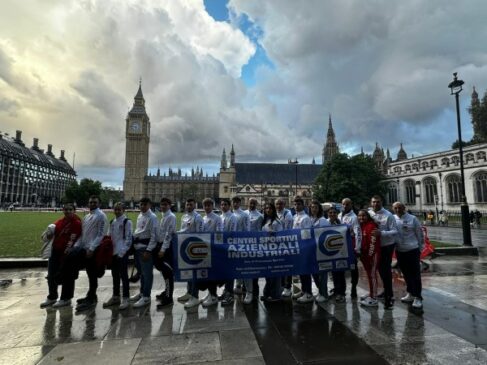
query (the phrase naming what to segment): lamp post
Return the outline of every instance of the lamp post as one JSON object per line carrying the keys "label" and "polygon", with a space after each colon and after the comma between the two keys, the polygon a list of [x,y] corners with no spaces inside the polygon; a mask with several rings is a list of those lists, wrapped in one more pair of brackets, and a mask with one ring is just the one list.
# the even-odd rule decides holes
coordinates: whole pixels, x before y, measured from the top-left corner
{"label": "lamp post", "polygon": [[469,209],[466,197],[465,190],[464,163],[463,165],[463,149],[461,131],[460,115],[459,106],[459,94],[462,90],[462,86],[465,81],[457,79],[457,72],[453,73],[454,79],[448,86],[451,90],[451,95],[455,95],[456,107],[457,120],[458,136],[460,161],[461,179],[461,207],[462,225],[464,246],[472,246],[471,233],[470,226],[469,213]]}

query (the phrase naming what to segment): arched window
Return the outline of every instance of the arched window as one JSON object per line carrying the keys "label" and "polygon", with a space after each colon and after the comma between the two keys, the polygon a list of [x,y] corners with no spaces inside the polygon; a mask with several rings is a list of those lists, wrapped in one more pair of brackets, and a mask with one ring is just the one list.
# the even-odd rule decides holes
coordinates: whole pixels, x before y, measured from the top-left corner
{"label": "arched window", "polygon": [[459,163],[459,157],[457,156],[453,156],[451,159],[451,163],[456,165],[456,167]]}
{"label": "arched window", "polygon": [[394,172],[396,173],[400,173],[402,170],[403,169],[399,166],[395,166],[397,167],[394,167]]}
{"label": "arched window", "polygon": [[411,171],[411,167],[408,163],[408,165],[405,165],[405,170],[406,172],[410,172]]}
{"label": "arched window", "polygon": [[430,163],[430,168],[432,169],[438,166],[438,164],[436,160],[432,160]]}
{"label": "arched window", "polygon": [[419,171],[419,164],[418,163],[414,163],[412,166],[413,170],[418,171]]}
{"label": "arched window", "polygon": [[448,202],[451,203],[459,203],[461,200],[461,178],[460,176],[456,174],[451,174],[453,175],[448,176],[446,180],[448,198]]}
{"label": "arched window", "polygon": [[424,200],[426,205],[427,204],[434,204],[435,202],[435,197],[437,194],[437,184],[435,179],[431,177],[428,177],[424,179],[423,183],[425,195]]}
{"label": "arched window", "polygon": [[398,186],[396,182],[391,182],[388,186],[388,200],[389,204],[393,204],[395,202],[399,200],[398,197]]}
{"label": "arched window", "polygon": [[487,172],[482,171],[482,172],[477,173],[474,178],[475,184],[474,182],[475,194],[475,201],[478,203],[483,203],[487,202]]}
{"label": "arched window", "polygon": [[415,183],[414,181],[409,179],[404,182],[405,193],[405,203],[409,205],[411,205],[415,204],[415,194],[416,196],[415,189]]}
{"label": "arched window", "polygon": [[441,160],[441,164],[446,167],[449,167],[450,162],[448,158],[444,157],[446,158],[444,158]]}
{"label": "arched window", "polygon": [[475,161],[473,153],[469,153],[465,155],[466,159],[466,163],[468,164],[469,162],[473,162]]}
{"label": "arched window", "polygon": [[426,170],[429,165],[427,161],[425,161],[421,163],[421,166],[423,170]]}

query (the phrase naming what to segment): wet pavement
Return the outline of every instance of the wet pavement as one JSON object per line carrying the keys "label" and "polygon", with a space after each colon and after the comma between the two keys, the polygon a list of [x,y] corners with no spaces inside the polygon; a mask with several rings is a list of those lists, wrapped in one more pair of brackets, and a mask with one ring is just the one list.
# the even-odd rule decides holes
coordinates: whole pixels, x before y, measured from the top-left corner
{"label": "wet pavement", "polygon": [[[103,309],[101,303],[111,297],[111,278],[109,274],[100,280],[98,305],[92,310],[79,314],[71,308],[41,310],[38,305],[46,296],[45,270],[0,270],[0,279],[12,279],[12,284],[0,288],[0,364],[199,364],[378,364],[487,364],[487,262],[477,257],[442,257],[429,262],[429,271],[423,274],[424,294],[424,314],[413,313],[408,306],[396,300],[394,311],[384,310],[382,305],[374,309],[360,307],[357,301],[347,297],[346,303],[335,303],[333,299],[323,304],[269,303],[256,302],[245,308],[238,298],[233,306],[185,310],[181,304],[162,310],[157,310],[155,301],[147,308],[123,311]],[[404,294],[404,283],[399,273],[395,273],[394,280],[396,299]],[[87,278],[83,273],[77,283],[76,297],[83,296],[87,289]],[[163,285],[160,275],[156,275],[153,296],[161,291]],[[359,296],[365,293],[366,283],[362,276],[359,286]],[[182,294],[185,288],[184,283],[178,283],[175,296]],[[131,285],[131,292],[135,292],[138,285]]]}
{"label": "wet pavement", "polygon": [[[428,233],[430,239],[436,241],[451,243],[462,245],[463,243],[463,232],[461,227],[453,227],[431,226],[426,226]],[[487,247],[487,229],[472,228],[471,231],[472,242],[473,246],[480,247]]]}

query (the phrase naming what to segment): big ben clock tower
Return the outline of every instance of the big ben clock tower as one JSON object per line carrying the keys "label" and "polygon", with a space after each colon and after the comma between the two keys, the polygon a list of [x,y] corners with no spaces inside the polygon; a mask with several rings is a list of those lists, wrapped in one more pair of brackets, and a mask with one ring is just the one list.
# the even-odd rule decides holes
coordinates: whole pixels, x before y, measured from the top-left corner
{"label": "big ben clock tower", "polygon": [[143,195],[143,186],[144,178],[147,174],[148,168],[149,143],[150,139],[150,125],[149,118],[146,112],[144,99],[141,88],[141,83],[139,83],[139,88],[134,100],[133,106],[126,118],[126,141],[125,164],[125,172],[123,185],[124,197],[125,201],[132,201],[137,202]]}

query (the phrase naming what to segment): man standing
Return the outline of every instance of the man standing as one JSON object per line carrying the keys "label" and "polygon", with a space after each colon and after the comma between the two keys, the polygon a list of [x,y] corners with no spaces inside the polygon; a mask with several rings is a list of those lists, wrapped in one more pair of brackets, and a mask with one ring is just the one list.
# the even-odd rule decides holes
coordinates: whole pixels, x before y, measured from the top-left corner
{"label": "man standing", "polygon": [[99,209],[100,201],[99,196],[90,196],[88,205],[91,212],[84,217],[82,225],[82,235],[74,245],[74,249],[79,250],[78,256],[83,258],[89,280],[89,289],[85,298],[78,299],[76,310],[80,311],[88,309],[96,305],[97,299],[96,291],[98,286],[98,281],[96,263],[94,255],[104,236],[108,231],[108,223],[106,215]]}
{"label": "man standing", "polygon": [[[262,227],[263,220],[263,216],[257,209],[258,201],[254,198],[249,198],[249,209],[245,213],[249,215],[250,221],[250,232],[256,232],[261,231]],[[246,294],[244,300],[244,304],[250,304],[253,300],[254,296],[253,293],[256,293],[256,298],[258,298],[259,291],[258,282],[258,278],[254,279],[245,279],[244,284],[246,288]]]}
{"label": "man standing", "polygon": [[[233,212],[237,220],[237,227],[236,232],[246,232],[250,231],[250,218],[248,214],[240,208],[241,204],[241,198],[237,196],[232,198],[232,202]],[[237,279],[237,283],[235,289],[234,287],[234,291],[237,295],[242,293],[242,279]]]}
{"label": "man standing", "polygon": [[161,302],[157,306],[157,308],[162,308],[173,304],[174,279],[173,268],[173,249],[172,245],[176,238],[176,217],[171,210],[171,206],[172,202],[169,198],[163,197],[160,202],[160,208],[162,215],[158,233],[158,239],[161,244],[161,248],[158,254],[159,266],[165,282],[165,290],[155,298]]}
{"label": "man standing", "polygon": [[[218,303],[217,290],[217,283],[213,281],[204,280],[199,282],[192,287],[192,298],[185,304],[185,308],[190,308],[199,305],[200,301],[198,298],[199,294],[199,290],[208,290],[209,292],[202,303],[203,307],[209,307]],[[208,197],[203,200],[203,207],[206,215],[203,218],[203,228],[202,232],[221,232],[223,228],[222,220],[220,216],[213,212],[214,208],[214,201]]]}
{"label": "man standing", "polygon": [[[293,229],[293,216],[290,210],[285,207],[285,202],[283,198],[278,198],[275,204],[278,218],[282,225],[284,230]],[[284,289],[281,296],[285,298],[291,297],[292,293],[292,276],[287,276],[282,278],[282,285]]]}
{"label": "man standing", "polygon": [[383,208],[382,204],[382,200],[380,196],[376,195],[371,198],[371,207],[369,210],[369,214],[379,227],[371,233],[376,237],[380,237],[381,241],[381,254],[379,260],[379,273],[383,282],[384,288],[384,309],[393,309],[393,296],[392,279],[391,264],[397,238],[398,232],[395,218],[391,213]]}
{"label": "man standing", "polygon": [[[186,199],[185,208],[185,213],[181,220],[181,225],[180,229],[177,233],[193,233],[202,232],[203,228],[203,220],[201,216],[195,211],[195,207],[196,201],[192,198]],[[193,285],[197,284],[193,282],[188,280],[187,287],[187,293],[177,298],[178,302],[186,302],[192,298],[191,294]]]}
{"label": "man standing", "polygon": [[[237,229],[237,217],[231,212],[230,207],[230,201],[227,199],[222,199],[220,206],[222,211],[221,218],[222,218],[223,230],[225,232],[235,232]],[[234,300],[233,280],[228,280],[225,284],[224,292],[220,298],[222,302],[222,305],[231,305]]]}
{"label": "man standing", "polygon": [[422,228],[420,223],[416,217],[406,212],[404,204],[400,202],[394,202],[393,207],[397,226],[400,239],[397,244],[396,252],[398,264],[404,277],[407,288],[407,292],[406,296],[402,297],[401,301],[405,303],[412,303],[412,307],[418,310],[422,310],[422,298],[421,294],[422,288],[420,258],[420,254],[424,246],[424,240]]}
{"label": "man standing", "polygon": [[[350,231],[354,245],[355,252],[349,254],[354,255],[360,255],[360,251],[362,238],[360,226],[358,219],[352,208],[353,206],[351,199],[345,197],[342,201],[342,212],[339,214],[338,218],[341,223],[347,225]],[[345,298],[346,287],[345,274],[344,270],[337,272],[333,272],[334,289],[335,299],[338,302],[343,302]],[[357,292],[356,288],[358,283],[359,276],[356,257],[354,259],[355,269],[351,269],[351,298],[357,298]]]}
{"label": "man standing", "polygon": [[152,251],[156,248],[157,244],[158,221],[156,216],[151,209],[151,200],[148,198],[142,198],[139,203],[140,207],[140,212],[137,219],[136,228],[133,235],[134,239],[135,257],[141,268],[141,279],[140,292],[129,299],[134,303],[133,307],[138,308],[150,304],[151,300],[151,292],[153,281],[153,262]]}
{"label": "man standing", "polygon": [[[311,220],[304,210],[304,200],[300,197],[296,197],[294,201],[296,213],[293,220],[293,229],[306,229],[312,227],[312,222]],[[297,298],[297,303],[309,303],[314,301],[314,298],[312,294],[312,289],[311,274],[306,274],[304,275],[300,275],[301,287],[301,292],[294,295],[293,294],[293,298]]]}

